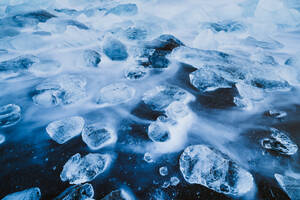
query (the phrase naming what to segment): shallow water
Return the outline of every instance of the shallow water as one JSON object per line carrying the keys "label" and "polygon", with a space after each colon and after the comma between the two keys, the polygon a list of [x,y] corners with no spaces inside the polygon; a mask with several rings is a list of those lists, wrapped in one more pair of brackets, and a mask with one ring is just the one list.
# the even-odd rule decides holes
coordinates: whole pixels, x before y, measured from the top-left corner
{"label": "shallow water", "polygon": [[[0,146],[0,198],[14,192],[33,187],[40,187],[43,199],[52,199],[64,191],[70,184],[61,181],[60,174],[64,165],[71,156],[77,153],[84,155],[93,152],[111,154],[113,159],[109,168],[90,182],[95,190],[95,199],[100,199],[115,189],[124,188],[136,199],[279,199],[290,199],[277,183],[274,177],[275,173],[293,176],[299,179],[299,152],[291,156],[287,156],[263,149],[259,142],[269,134],[267,130],[271,127],[287,132],[292,141],[299,146],[300,142],[299,131],[300,117],[299,93],[300,73],[300,36],[300,10],[296,1],[271,0],[215,1],[146,0],[119,1],[101,0],[23,1],[3,0],[0,4],[0,26],[4,33],[0,35],[0,105],[15,104],[21,107],[21,119],[16,125],[0,129],[0,134],[5,135],[5,140]],[[179,169],[179,157],[186,147],[195,144],[207,144],[224,153],[253,175],[254,179],[254,188],[243,196],[237,197],[218,193],[201,185],[191,184],[185,181]],[[188,115],[178,119],[176,125],[171,128],[172,136],[170,140],[160,143],[152,141],[147,134],[148,125],[165,112],[148,108],[142,101],[144,93],[161,85],[174,85],[186,91],[188,96],[184,103],[188,108]],[[102,123],[112,128],[118,136],[117,143],[98,150],[90,150],[79,135],[63,144],[58,144],[50,138],[46,131],[46,127],[50,122],[77,115],[84,118],[86,124]],[[190,74],[198,69],[218,65],[214,72],[229,82],[227,86],[204,92],[190,82]],[[101,89],[114,83],[124,83],[129,87],[135,89],[134,95],[130,97],[121,98],[106,104],[97,104]],[[174,35],[183,44],[162,48],[147,58],[145,47],[157,46],[155,39],[164,34]],[[40,105],[33,97],[47,89],[49,81],[56,101]],[[5,62],[29,54],[34,64],[24,62],[10,65]],[[279,119],[268,116],[264,113],[271,109],[285,111],[287,116]],[[181,181],[177,186],[161,187],[173,176],[177,176]],[[143,70],[137,78],[128,78],[128,71],[137,68]],[[105,49],[110,42],[116,40],[122,42],[124,46],[114,43],[113,54]],[[137,4],[124,11],[116,9],[117,5],[126,3]],[[71,75],[87,81],[71,83],[63,75]],[[28,13],[44,9],[48,14],[43,13],[37,17],[28,17]],[[160,176],[159,168],[163,166],[168,166],[168,176]],[[152,155],[154,162],[150,163],[145,162],[144,155],[147,151]],[[98,53],[86,57],[85,50],[92,50]],[[234,101],[236,96],[247,102],[240,104]],[[251,86],[242,91],[236,84]],[[279,81],[270,83],[256,81],[261,79]],[[154,102],[163,103],[163,99],[157,98]],[[65,93],[68,98],[60,99]],[[19,21],[13,21],[17,15]],[[55,80],[66,80],[58,83]],[[205,75],[201,81],[209,77]],[[46,85],[39,89],[40,84]]]}

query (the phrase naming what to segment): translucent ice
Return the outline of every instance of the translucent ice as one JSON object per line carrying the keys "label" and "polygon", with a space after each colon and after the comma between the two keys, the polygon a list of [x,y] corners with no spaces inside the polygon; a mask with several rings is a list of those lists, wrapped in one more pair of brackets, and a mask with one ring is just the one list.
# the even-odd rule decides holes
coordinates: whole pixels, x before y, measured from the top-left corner
{"label": "translucent ice", "polygon": [[149,60],[146,62],[142,62],[141,64],[148,67],[155,68],[167,68],[170,61],[165,57],[169,54],[176,48],[184,45],[181,41],[172,35],[168,35],[166,34],[160,36],[154,40],[145,44],[144,52],[142,57],[145,57]]}
{"label": "translucent ice", "polygon": [[62,193],[53,200],[89,200],[94,197],[94,190],[92,185],[88,183],[81,185],[75,185],[68,188]]}
{"label": "translucent ice", "polygon": [[20,121],[21,117],[21,108],[17,105],[13,104],[9,104],[0,107],[0,128],[4,128],[12,126],[16,124]]}
{"label": "translucent ice", "polygon": [[2,200],[39,200],[41,197],[41,193],[40,189],[36,187],[37,188],[32,188],[28,189],[5,196]]}
{"label": "translucent ice", "polygon": [[86,82],[85,78],[79,76],[71,75],[64,75],[53,79],[50,79],[46,80],[40,84],[36,87],[35,95],[33,96],[33,100],[36,104],[41,105],[47,107],[59,105],[66,105],[70,104],[75,103],[86,97],[86,92],[85,85],[86,87]]}
{"label": "translucent ice", "polygon": [[193,145],[186,148],[180,157],[180,169],[182,173],[184,178],[188,183],[193,184],[200,184],[221,193],[234,195],[238,196],[246,193],[252,189],[253,185],[253,178],[251,174],[247,171],[239,166],[226,155],[206,145]]}
{"label": "translucent ice", "polygon": [[46,130],[49,136],[55,141],[60,144],[62,144],[68,141],[74,137],[78,136],[82,131],[84,126],[84,120],[83,118],[78,116],[73,116],[75,117],[71,117],[56,121],[50,123],[46,128]]}
{"label": "translucent ice", "polygon": [[251,85],[255,86],[255,87],[263,89],[269,92],[274,91],[287,91],[291,90],[291,86],[290,85],[287,81],[283,80],[270,80],[263,78],[253,78],[251,81]]}
{"label": "translucent ice", "polygon": [[82,133],[82,138],[84,142],[88,145],[88,147],[94,150],[96,150],[109,145],[115,143],[117,139],[116,133],[111,129],[100,125],[101,124],[93,124],[85,127]]}
{"label": "translucent ice", "polygon": [[[38,58],[34,56],[30,55],[23,55],[25,56],[20,56],[12,59],[0,62],[0,73],[4,75],[1,75],[4,76],[8,73],[13,74],[10,76],[16,76],[25,71],[26,70],[28,70],[30,66],[31,66],[35,63],[38,62]],[[7,75],[8,77],[11,75]]]}
{"label": "translucent ice", "polygon": [[111,9],[106,13],[108,14],[112,14],[120,16],[132,16],[137,14],[138,10],[137,6],[135,5],[137,4],[128,3],[130,4],[121,4]]}
{"label": "translucent ice", "polygon": [[280,174],[274,174],[274,176],[277,181],[281,187],[288,195],[291,199],[292,200],[296,200],[300,199],[300,189],[299,184],[300,186],[300,180],[299,178],[295,178],[288,176],[284,176]]}
{"label": "translucent ice", "polygon": [[123,189],[119,189],[114,191],[113,191],[109,194],[107,195],[103,198],[100,200],[134,200],[134,198],[128,193],[124,190]]}
{"label": "translucent ice", "polygon": [[105,42],[103,47],[103,51],[107,57],[114,61],[122,61],[127,59],[128,57],[127,49],[125,45],[123,43],[116,39],[110,39]]}
{"label": "translucent ice", "polygon": [[172,103],[175,101],[179,101],[185,103],[190,100],[190,94],[189,94],[184,90],[175,86],[158,86],[156,87],[146,92],[145,92],[142,101],[146,104],[152,109],[158,111],[162,111]]}
{"label": "translucent ice", "polygon": [[62,173],[61,171],[60,177],[62,181],[69,181],[70,184],[79,184],[91,181],[97,177],[97,176],[105,171],[111,160],[111,157],[107,154],[90,153],[83,157],[78,153],[74,155],[66,162],[66,163],[63,168]]}
{"label": "translucent ice", "polygon": [[97,100],[97,104],[106,105],[115,105],[128,102],[129,101],[134,97],[135,93],[135,89],[131,87],[124,83],[116,83],[103,87],[100,91],[100,92],[99,96]]}
{"label": "translucent ice", "polygon": [[269,110],[265,113],[267,116],[279,119],[283,118],[287,116],[287,113],[284,111],[279,110],[275,110],[271,109],[273,110]]}
{"label": "translucent ice", "polygon": [[213,91],[219,88],[230,88],[232,87],[232,83],[229,81],[225,79],[219,74],[215,73],[214,71],[210,70],[207,68],[201,68],[195,71],[190,74],[190,80],[191,84],[195,87],[200,91],[203,92],[209,91]]}
{"label": "translucent ice", "polygon": [[148,163],[152,163],[153,161],[151,154],[148,152],[147,151],[144,155],[144,161],[146,161]]}
{"label": "translucent ice", "polygon": [[159,172],[161,176],[164,176],[168,175],[168,168],[165,166],[159,168]]}
{"label": "translucent ice", "polygon": [[97,67],[98,65],[101,61],[101,57],[99,53],[97,51],[88,49],[89,50],[85,50],[83,54],[84,59],[87,66],[92,67]]}
{"label": "translucent ice", "polygon": [[0,144],[4,143],[5,141],[5,136],[1,134],[0,135]]}
{"label": "translucent ice", "polygon": [[170,184],[173,186],[175,186],[179,184],[180,183],[180,179],[179,181],[178,177],[174,176],[170,178]]}
{"label": "translucent ice", "polygon": [[170,131],[168,127],[167,123],[164,122],[160,120],[156,120],[158,121],[151,122],[151,123],[148,128],[148,137],[154,142],[164,142],[170,139]]}
{"label": "translucent ice", "polygon": [[284,132],[274,128],[269,129],[271,133],[270,137],[262,139],[261,142],[262,147],[269,150],[272,150],[284,155],[291,155],[295,154],[298,150],[298,146],[288,137],[287,133]]}
{"label": "translucent ice", "polygon": [[144,78],[148,73],[147,69],[141,66],[142,67],[133,67],[125,71],[125,77],[130,80],[136,80]]}

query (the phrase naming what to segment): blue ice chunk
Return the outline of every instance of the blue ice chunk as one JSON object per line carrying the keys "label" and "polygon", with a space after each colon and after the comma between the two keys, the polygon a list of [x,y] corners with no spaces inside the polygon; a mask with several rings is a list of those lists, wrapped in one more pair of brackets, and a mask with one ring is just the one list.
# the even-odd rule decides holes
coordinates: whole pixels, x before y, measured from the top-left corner
{"label": "blue ice chunk", "polygon": [[3,198],[2,200],[39,200],[41,197],[41,192],[39,188],[35,187],[36,188],[32,188],[18,192],[11,194],[8,195]]}
{"label": "blue ice chunk", "polygon": [[290,84],[287,81],[283,80],[270,80],[262,78],[254,78],[250,81],[252,86],[263,89],[267,91],[288,91],[292,88]]}
{"label": "blue ice chunk", "polygon": [[87,66],[95,67],[99,66],[98,65],[101,61],[101,57],[99,53],[97,51],[88,49],[89,50],[85,50],[83,54],[84,59]]}
{"label": "blue ice chunk", "polygon": [[129,28],[125,30],[125,34],[128,39],[133,40],[142,40],[146,39],[147,35],[147,31],[139,28],[133,27],[129,27]]}
{"label": "blue ice chunk", "polygon": [[20,56],[12,59],[0,62],[0,72],[7,71],[11,71],[15,72],[28,69],[29,67],[38,61],[38,58],[34,56],[30,55],[23,55],[25,56]]}
{"label": "blue ice chunk", "polygon": [[254,185],[253,180],[253,176],[248,171],[244,169],[235,162],[225,154],[211,147],[206,145],[201,144],[197,145],[188,146],[181,155],[179,160],[180,170],[184,178],[188,183],[193,184],[199,184],[218,192],[221,193],[237,196],[241,196],[248,192],[252,189]]}
{"label": "blue ice chunk", "polygon": [[71,186],[68,188],[62,193],[53,200],[88,200],[93,198],[94,196],[94,190],[92,185],[88,183],[84,184],[82,184]]}
{"label": "blue ice chunk", "polygon": [[0,128],[4,128],[12,126],[16,124],[20,121],[21,117],[21,110],[20,106],[13,104],[9,104],[0,107]]}
{"label": "blue ice chunk", "polygon": [[165,57],[169,54],[176,48],[180,46],[184,46],[184,44],[178,39],[172,35],[166,34],[160,36],[154,40],[150,42],[147,42],[145,45],[144,55],[143,56],[148,58],[148,62],[141,63],[142,65],[151,67],[152,68],[167,68],[170,61]]}
{"label": "blue ice chunk", "polygon": [[120,16],[132,16],[137,14],[138,13],[138,9],[136,4],[128,3],[130,4],[121,4],[109,10],[106,14],[114,14]]}
{"label": "blue ice chunk", "polygon": [[48,21],[50,19],[56,17],[56,16],[44,10],[37,10],[39,11],[28,12],[30,13],[16,15],[12,17],[13,22],[19,27],[23,27],[27,25],[35,25],[39,23],[44,23]]}
{"label": "blue ice chunk", "polygon": [[220,88],[231,88],[233,84],[229,81],[224,78],[223,77],[222,75],[215,72],[208,67],[204,67],[195,71],[190,74],[190,80],[191,84],[201,92],[213,91]]}
{"label": "blue ice chunk", "polygon": [[127,49],[125,45],[123,43],[116,39],[112,39],[107,41],[106,42],[103,47],[103,50],[106,56],[108,56],[111,60],[116,61],[122,61],[127,59],[128,57]]}

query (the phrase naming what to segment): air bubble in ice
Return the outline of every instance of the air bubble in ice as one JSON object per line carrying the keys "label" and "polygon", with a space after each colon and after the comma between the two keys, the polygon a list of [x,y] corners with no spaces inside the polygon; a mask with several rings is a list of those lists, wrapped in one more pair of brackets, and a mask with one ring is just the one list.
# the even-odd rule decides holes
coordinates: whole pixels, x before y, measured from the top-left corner
{"label": "air bubble in ice", "polygon": [[244,194],[251,190],[253,186],[253,178],[251,174],[247,171],[239,166],[226,155],[206,145],[193,145],[186,148],[180,157],[180,169],[184,178],[188,183],[193,184],[200,184],[211,189],[221,193],[235,195],[239,196]]}
{"label": "air bubble in ice", "polygon": [[62,181],[67,181],[71,184],[79,184],[94,180],[97,176],[105,171],[109,164],[111,160],[111,159],[110,155],[106,154],[90,153],[83,157],[78,153],[74,155],[66,162],[66,163],[63,168],[62,173],[61,171],[60,177]]}

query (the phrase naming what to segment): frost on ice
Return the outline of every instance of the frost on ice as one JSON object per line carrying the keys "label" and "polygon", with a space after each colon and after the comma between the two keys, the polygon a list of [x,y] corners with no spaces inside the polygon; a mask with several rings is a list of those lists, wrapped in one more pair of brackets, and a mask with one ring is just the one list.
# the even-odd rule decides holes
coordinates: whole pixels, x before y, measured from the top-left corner
{"label": "frost on ice", "polygon": [[274,128],[271,128],[270,131],[270,137],[262,139],[261,142],[262,147],[266,149],[274,151],[284,155],[291,155],[295,154],[298,150],[298,146],[288,137],[287,133],[284,132]]}
{"label": "frost on ice", "polygon": [[102,126],[99,124],[91,124],[93,125],[89,125],[84,128],[82,134],[82,139],[88,146],[90,148],[93,150],[96,150],[109,145],[115,143],[117,139],[117,136],[115,132],[111,129],[104,126]]}
{"label": "frost on ice", "polygon": [[108,57],[113,61],[123,61],[127,59],[128,57],[127,49],[125,45],[120,41],[116,39],[110,39],[105,42],[103,47],[103,51],[107,57]]}
{"label": "frost on ice", "polygon": [[2,200],[39,200],[41,197],[41,192],[39,188],[35,187],[36,188],[32,188],[21,191],[5,196]]}
{"label": "frost on ice", "polygon": [[181,171],[184,178],[188,183],[193,184],[200,184],[221,193],[234,195],[239,196],[244,194],[251,190],[253,186],[253,177],[249,172],[242,168],[238,165],[226,155],[208,146],[204,145],[194,145],[187,147],[181,155],[179,162]]}
{"label": "frost on ice", "polygon": [[9,104],[0,107],[0,128],[4,128],[12,126],[16,124],[20,121],[21,117],[21,110],[20,106],[13,104]]}
{"label": "frost on ice", "polygon": [[85,123],[83,118],[78,116],[74,116],[74,117],[65,118],[57,121],[51,122],[46,128],[46,130],[49,136],[55,141],[60,144],[62,144],[68,141],[74,137],[78,136],[82,131]]}
{"label": "frost on ice", "polygon": [[298,178],[294,178],[289,176],[285,176],[280,174],[274,174],[274,176],[280,186],[288,195],[291,199],[292,200],[296,200],[300,199],[300,179]]}
{"label": "frost on ice", "polygon": [[89,200],[93,198],[94,196],[94,190],[92,185],[88,183],[84,184],[82,184],[71,186],[68,188],[62,193],[53,200]]}
{"label": "frost on ice", "polygon": [[78,153],[74,155],[66,162],[66,163],[63,168],[62,173],[61,171],[60,177],[62,181],[67,181],[71,184],[79,184],[94,180],[97,176],[105,171],[110,163],[111,159],[110,155],[106,154],[92,153],[90,153],[83,157]]}

